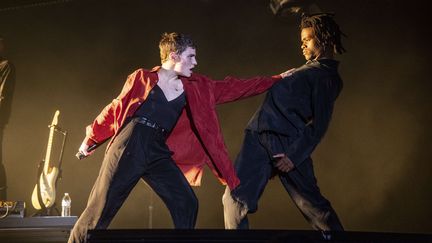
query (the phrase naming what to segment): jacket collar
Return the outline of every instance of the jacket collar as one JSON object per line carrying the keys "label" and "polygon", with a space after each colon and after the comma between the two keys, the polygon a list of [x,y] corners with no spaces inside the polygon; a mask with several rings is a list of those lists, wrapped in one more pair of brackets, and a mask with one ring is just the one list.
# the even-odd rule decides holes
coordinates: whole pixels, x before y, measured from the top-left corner
{"label": "jacket collar", "polygon": [[159,81],[159,77],[157,72],[160,68],[160,66],[155,66],[157,67],[153,67],[150,71],[149,76],[148,74],[148,79],[151,84],[151,88],[152,87]]}
{"label": "jacket collar", "polygon": [[337,69],[339,65],[339,61],[338,61],[334,59],[324,58],[320,58],[322,59],[314,60],[310,60],[306,62],[306,65],[312,65],[314,66],[323,68],[331,70],[337,70]]}
{"label": "jacket collar", "polygon": [[159,71],[161,68],[161,66],[156,66],[152,68],[150,72],[154,73]]}

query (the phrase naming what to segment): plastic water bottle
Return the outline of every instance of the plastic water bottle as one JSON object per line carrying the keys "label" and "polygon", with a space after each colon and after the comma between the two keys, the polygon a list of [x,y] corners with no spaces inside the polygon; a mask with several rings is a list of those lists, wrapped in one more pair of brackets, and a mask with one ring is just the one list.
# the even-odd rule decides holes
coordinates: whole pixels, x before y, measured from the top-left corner
{"label": "plastic water bottle", "polygon": [[69,193],[65,193],[62,199],[62,210],[61,215],[62,217],[66,217],[71,216],[71,199],[69,195]]}

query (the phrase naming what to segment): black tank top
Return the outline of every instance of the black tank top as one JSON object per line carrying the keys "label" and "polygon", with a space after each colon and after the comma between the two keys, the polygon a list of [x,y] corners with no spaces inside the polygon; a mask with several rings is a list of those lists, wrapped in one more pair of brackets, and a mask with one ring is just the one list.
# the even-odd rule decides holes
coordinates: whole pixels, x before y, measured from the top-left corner
{"label": "black tank top", "polygon": [[185,96],[184,92],[176,98],[170,101],[168,101],[163,92],[161,88],[157,85],[150,91],[150,92],[146,100],[138,109],[135,113],[134,117],[145,117],[157,123],[161,127],[170,132],[176,123],[186,102]]}

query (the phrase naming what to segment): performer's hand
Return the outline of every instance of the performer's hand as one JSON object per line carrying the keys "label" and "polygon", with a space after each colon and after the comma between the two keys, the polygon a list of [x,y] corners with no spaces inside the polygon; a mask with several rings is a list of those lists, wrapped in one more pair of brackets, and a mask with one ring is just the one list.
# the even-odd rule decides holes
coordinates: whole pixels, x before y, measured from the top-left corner
{"label": "performer's hand", "polygon": [[293,68],[280,74],[281,77],[284,78],[289,76],[293,74],[292,73],[297,69]]}
{"label": "performer's hand", "polygon": [[89,144],[88,146],[87,143],[84,141],[79,148],[78,151],[86,157],[90,155],[95,151],[93,150],[89,152],[88,150],[89,148]]}
{"label": "performer's hand", "polygon": [[284,172],[288,172],[291,171],[294,167],[294,165],[292,161],[284,154],[275,154],[277,155],[273,155],[273,157],[276,161],[275,167],[276,166],[280,171]]}

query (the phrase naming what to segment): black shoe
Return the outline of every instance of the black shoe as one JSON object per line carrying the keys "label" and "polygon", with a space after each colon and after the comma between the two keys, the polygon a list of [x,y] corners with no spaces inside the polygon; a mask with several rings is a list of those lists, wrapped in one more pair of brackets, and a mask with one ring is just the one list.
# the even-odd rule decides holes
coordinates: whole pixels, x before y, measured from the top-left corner
{"label": "black shoe", "polygon": [[328,240],[328,241],[332,240],[332,236],[330,231],[321,231],[322,236],[324,240]]}

